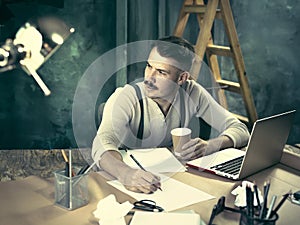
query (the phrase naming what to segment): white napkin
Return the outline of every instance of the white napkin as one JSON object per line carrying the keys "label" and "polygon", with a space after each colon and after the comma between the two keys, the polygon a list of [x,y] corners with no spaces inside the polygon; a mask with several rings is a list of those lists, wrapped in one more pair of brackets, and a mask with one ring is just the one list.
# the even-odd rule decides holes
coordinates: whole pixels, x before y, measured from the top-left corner
{"label": "white napkin", "polygon": [[126,225],[125,219],[124,216],[134,207],[131,203],[127,201],[121,204],[117,202],[115,196],[111,194],[105,198],[99,201],[97,205],[97,208],[93,213],[96,218],[99,219],[99,224],[104,225]]}
{"label": "white napkin", "polygon": [[[240,207],[246,207],[247,203],[246,202],[246,187],[247,185],[251,187],[252,187],[255,185],[251,182],[247,181],[243,181],[241,186],[239,186],[232,191],[231,194],[236,195],[235,203],[234,201],[235,206]],[[263,197],[258,187],[258,195],[260,203],[263,203]],[[258,205],[255,193],[254,194],[254,198],[253,205],[256,206]]]}

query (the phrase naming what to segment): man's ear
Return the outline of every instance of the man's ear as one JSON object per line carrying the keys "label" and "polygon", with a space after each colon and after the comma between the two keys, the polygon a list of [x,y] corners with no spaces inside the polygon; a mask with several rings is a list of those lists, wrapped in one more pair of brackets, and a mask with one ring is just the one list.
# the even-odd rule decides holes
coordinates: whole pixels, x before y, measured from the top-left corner
{"label": "man's ear", "polygon": [[189,72],[185,71],[183,72],[179,75],[177,83],[180,85],[183,85],[189,77],[190,76]]}

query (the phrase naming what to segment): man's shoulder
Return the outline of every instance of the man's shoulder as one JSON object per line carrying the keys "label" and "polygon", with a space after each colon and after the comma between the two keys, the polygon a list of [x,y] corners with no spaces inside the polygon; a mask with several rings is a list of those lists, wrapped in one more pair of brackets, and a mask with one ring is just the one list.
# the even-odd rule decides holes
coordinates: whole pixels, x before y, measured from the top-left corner
{"label": "man's shoulder", "polygon": [[129,93],[134,91],[134,87],[133,86],[138,84],[125,84],[124,86],[118,87],[115,89],[114,93],[119,93],[123,92],[126,93],[130,92]]}
{"label": "man's shoulder", "polygon": [[185,83],[184,90],[185,88],[185,91],[189,93],[197,91],[198,92],[202,92],[204,89],[204,87],[200,84],[194,80],[187,80]]}
{"label": "man's shoulder", "polygon": [[143,82],[138,82],[140,83],[129,84],[125,84],[124,86],[116,88],[112,95],[109,97],[111,98],[120,100],[120,98],[124,100],[135,100],[137,96],[136,93],[134,86],[138,86],[141,89],[144,87],[140,84]]}

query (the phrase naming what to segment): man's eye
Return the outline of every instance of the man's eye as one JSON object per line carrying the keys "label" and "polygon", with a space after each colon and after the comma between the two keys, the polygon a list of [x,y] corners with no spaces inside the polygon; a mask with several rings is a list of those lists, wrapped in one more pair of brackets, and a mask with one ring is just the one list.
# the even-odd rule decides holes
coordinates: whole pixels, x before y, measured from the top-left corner
{"label": "man's eye", "polygon": [[148,62],[146,66],[149,68],[153,68],[152,67]]}
{"label": "man's eye", "polygon": [[167,73],[166,72],[162,70],[158,70],[159,74],[163,75],[167,75]]}

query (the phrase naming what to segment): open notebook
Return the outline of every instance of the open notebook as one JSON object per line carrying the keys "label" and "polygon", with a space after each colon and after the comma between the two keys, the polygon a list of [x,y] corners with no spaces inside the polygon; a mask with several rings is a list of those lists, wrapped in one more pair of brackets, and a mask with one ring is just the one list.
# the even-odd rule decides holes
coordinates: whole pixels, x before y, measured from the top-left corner
{"label": "open notebook", "polygon": [[257,120],[254,124],[248,144],[245,151],[232,148],[226,149],[207,156],[206,156],[187,162],[187,166],[192,168],[206,171],[235,180],[239,180],[273,165],[279,162],[281,158],[284,146],[287,140],[291,128],[294,115],[296,111],[292,110],[284,113],[279,114],[269,117]]}

